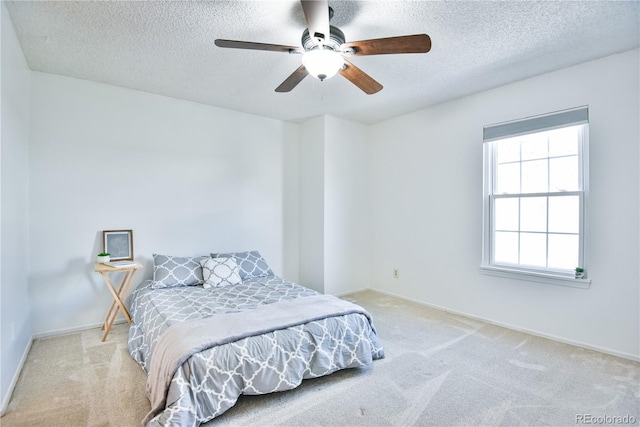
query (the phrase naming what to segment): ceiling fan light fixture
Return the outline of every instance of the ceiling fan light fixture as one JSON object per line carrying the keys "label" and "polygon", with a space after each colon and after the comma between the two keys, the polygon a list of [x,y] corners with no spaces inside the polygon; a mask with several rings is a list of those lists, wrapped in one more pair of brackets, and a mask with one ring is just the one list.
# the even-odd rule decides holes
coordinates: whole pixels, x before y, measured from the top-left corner
{"label": "ceiling fan light fixture", "polygon": [[344,67],[344,58],[340,53],[330,49],[320,49],[322,48],[304,52],[302,59],[302,63],[308,72],[308,73],[322,81],[335,75]]}

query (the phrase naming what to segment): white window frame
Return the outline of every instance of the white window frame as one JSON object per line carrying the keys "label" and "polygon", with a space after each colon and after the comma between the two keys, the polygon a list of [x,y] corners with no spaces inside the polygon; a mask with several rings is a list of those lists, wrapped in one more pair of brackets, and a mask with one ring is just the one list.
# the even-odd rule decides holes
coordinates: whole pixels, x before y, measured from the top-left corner
{"label": "white window frame", "polygon": [[[483,273],[512,278],[580,288],[589,288],[591,279],[575,279],[573,270],[562,270],[496,263],[493,258],[494,212],[495,199],[514,197],[547,197],[579,195],[579,264],[588,273],[587,264],[588,185],[588,107],[584,106],[570,109],[484,127],[483,144],[483,158],[484,166],[483,189],[483,244],[481,269]],[[507,194],[494,194],[496,178],[496,151],[491,143],[501,139],[558,129],[576,125],[583,125],[579,134],[578,148],[579,170],[579,191],[562,192]],[[547,230],[546,234],[552,234]]]}

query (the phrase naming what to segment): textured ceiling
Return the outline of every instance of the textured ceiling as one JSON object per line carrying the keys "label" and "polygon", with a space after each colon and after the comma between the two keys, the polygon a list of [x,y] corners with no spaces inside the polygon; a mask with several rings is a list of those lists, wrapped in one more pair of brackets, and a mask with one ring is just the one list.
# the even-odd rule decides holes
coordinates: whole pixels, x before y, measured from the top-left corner
{"label": "textured ceiling", "polygon": [[19,1],[6,3],[29,66],[34,70],[110,84],[289,121],[300,121],[317,115],[326,114],[368,124],[417,110],[438,103],[553,70],[640,46],[640,4],[636,1],[331,1],[335,14],[331,23],[344,31],[347,41],[422,33],[428,33],[434,45],[429,53],[354,57],[350,61],[384,85],[384,90],[368,96],[340,75],[321,82],[309,76],[290,93],[277,93],[273,90],[300,65],[300,56],[282,53],[217,48],[212,41],[218,38],[300,46],[301,35],[306,26],[301,4],[297,0],[277,1]]}

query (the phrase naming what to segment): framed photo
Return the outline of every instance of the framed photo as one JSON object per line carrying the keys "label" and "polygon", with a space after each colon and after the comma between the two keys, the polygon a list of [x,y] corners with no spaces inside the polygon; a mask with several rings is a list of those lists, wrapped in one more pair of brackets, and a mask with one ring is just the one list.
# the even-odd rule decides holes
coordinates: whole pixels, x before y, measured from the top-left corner
{"label": "framed photo", "polygon": [[133,260],[133,234],[132,230],[103,230],[103,252],[110,254],[110,258],[112,261],[125,260]]}

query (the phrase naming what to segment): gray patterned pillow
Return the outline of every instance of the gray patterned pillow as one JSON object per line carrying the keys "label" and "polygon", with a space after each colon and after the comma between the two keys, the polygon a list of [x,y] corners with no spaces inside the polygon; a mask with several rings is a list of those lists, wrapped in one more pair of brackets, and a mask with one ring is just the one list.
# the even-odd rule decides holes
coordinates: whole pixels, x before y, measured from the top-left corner
{"label": "gray patterned pillow", "polygon": [[240,277],[244,280],[248,278],[270,276],[274,276],[274,272],[272,271],[267,263],[258,251],[249,251],[245,252],[223,253],[213,253],[210,255],[214,258],[221,257],[230,257],[235,259],[239,267]]}
{"label": "gray patterned pillow", "polygon": [[190,257],[179,257],[153,254],[154,264],[154,274],[152,286],[155,289],[182,286],[190,286],[202,284],[204,281],[202,272],[202,268],[199,262],[210,258],[206,256]]}
{"label": "gray patterned pillow", "polygon": [[216,258],[209,258],[199,261],[202,267],[204,282],[204,288],[218,287],[223,286],[241,284],[242,280],[239,274],[239,267],[234,258],[226,257],[220,257]]}

